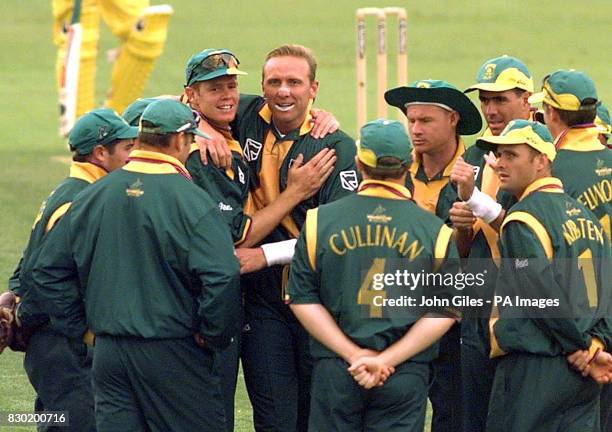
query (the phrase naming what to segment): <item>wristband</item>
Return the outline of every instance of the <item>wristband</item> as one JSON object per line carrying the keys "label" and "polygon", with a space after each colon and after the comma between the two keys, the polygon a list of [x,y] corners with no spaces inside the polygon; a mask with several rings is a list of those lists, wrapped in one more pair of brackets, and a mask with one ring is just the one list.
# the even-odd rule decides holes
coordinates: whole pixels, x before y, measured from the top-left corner
{"label": "wristband", "polygon": [[263,251],[266,260],[269,266],[280,264],[289,264],[293,258],[295,247],[297,240],[295,239],[288,240],[279,242],[263,244],[261,247]]}
{"label": "wristband", "polygon": [[472,211],[474,215],[484,220],[485,222],[490,223],[498,217],[502,210],[502,206],[488,195],[482,192],[475,186],[473,192],[469,200],[465,201]]}

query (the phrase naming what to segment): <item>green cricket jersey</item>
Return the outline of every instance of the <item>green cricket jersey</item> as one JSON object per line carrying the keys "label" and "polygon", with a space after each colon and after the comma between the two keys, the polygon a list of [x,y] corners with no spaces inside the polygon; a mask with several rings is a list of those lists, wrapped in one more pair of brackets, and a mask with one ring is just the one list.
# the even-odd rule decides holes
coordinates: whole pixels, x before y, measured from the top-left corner
{"label": "green cricket jersey", "polygon": [[233,139],[230,131],[220,130],[227,140],[232,156],[232,167],[228,169],[222,169],[215,166],[211,163],[204,165],[200,157],[199,148],[194,144],[185,165],[192,177],[195,184],[199,186],[209,194],[218,207],[229,227],[235,244],[239,245],[247,236],[251,223],[250,217],[245,213],[249,195],[249,181],[248,166],[243,156],[242,150],[238,142]]}
{"label": "green cricket jersey", "polygon": [[612,295],[612,274],[610,270],[610,244],[601,226],[594,215],[583,205],[563,192],[561,180],[550,176],[536,181],[527,188],[517,204],[511,208],[504,221],[501,231],[501,250],[503,259],[496,290],[498,295],[510,296],[516,309],[516,296],[560,299],[561,307],[549,313],[537,308],[520,307],[522,315],[520,319],[504,318],[512,314],[511,308],[500,307],[499,320],[494,323],[494,332],[491,336],[492,356],[500,355],[506,352],[524,352],[549,356],[564,355],[575,351],[589,348],[593,336],[598,336],[608,347],[612,336],[602,319],[609,317]]}
{"label": "green cricket jersey", "polygon": [[612,202],[612,152],[599,142],[597,129],[591,125],[572,127],[563,132],[556,140],[557,154],[553,164],[553,175],[562,180],[566,193],[579,201],[596,215],[606,232],[609,240],[611,232]]}
{"label": "green cricket jersey", "polygon": [[[458,254],[451,238],[452,230],[439,219],[417,206],[408,189],[393,183],[366,179],[361,183],[358,193],[309,211],[306,222],[297,244],[288,282],[288,295],[290,302],[299,304],[316,303],[324,305],[344,333],[359,346],[376,350],[383,350],[403,336],[410,327],[422,315],[409,313],[404,306],[393,312],[394,307],[381,305],[382,298],[387,298],[387,289],[396,289],[398,293],[410,294],[409,288],[396,286],[377,289],[373,283],[376,274],[389,273],[400,270],[449,273],[458,270]],[[453,287],[431,286],[424,288],[439,298],[451,298]],[[333,357],[337,355],[314,340],[311,350],[313,357]],[[436,357],[437,346],[433,346],[411,359],[418,361],[429,361]],[[442,307],[443,312],[456,317],[456,308]],[[425,312],[414,307],[414,312]]]}
{"label": "green cricket jersey", "polygon": [[42,250],[33,272],[34,280],[49,305],[52,324],[69,336],[80,337],[88,326],[97,335],[108,335],[159,339],[188,337],[198,330],[211,346],[224,347],[238,331],[240,300],[238,263],[234,255],[230,233],[217,208],[209,195],[193,184],[185,167],[175,158],[157,152],[133,151],[128,164],[81,193],[74,201],[69,211],[53,231]]}
{"label": "green cricket jersey", "polygon": [[56,187],[42,204],[34,222],[28,243],[20,261],[9,281],[9,289],[21,298],[18,311],[19,317],[23,326],[36,326],[47,321],[48,317],[37,301],[37,290],[32,286],[31,271],[39,250],[46,238],[46,234],[51,230],[68,209],[72,201],[77,194],[88,186],[107,174],[106,170],[96,165],[85,162],[72,162],[70,169],[69,176]]}
{"label": "green cricket jersey", "polygon": [[[304,223],[307,210],[353,193],[359,183],[354,160],[356,149],[354,140],[340,130],[318,140],[309,135],[312,128],[310,114],[304,121],[301,127],[283,136],[274,127],[271,120],[271,112],[262,97],[243,95],[240,100],[239,109],[233,129],[243,149],[244,155],[249,163],[252,193],[255,209],[260,209],[274,201],[287,185],[287,176],[290,165],[299,154],[303,154],[305,163],[325,147],[335,149],[337,159],[333,173],[314,196],[300,203],[267,237],[262,243],[281,241],[297,237]],[[279,311],[284,314],[289,312],[284,302],[284,295],[282,286],[283,270],[282,266],[273,266],[243,278],[245,286],[246,303],[249,307],[258,306],[277,317]]]}
{"label": "green cricket jersey", "polygon": [[432,178],[428,178],[424,170],[419,153],[413,152],[413,161],[410,167],[410,174],[406,180],[406,187],[413,192],[414,199],[420,207],[434,214],[446,222],[449,220],[449,211],[453,204],[457,199],[457,192],[456,188],[450,181],[450,173],[457,159],[464,154],[465,150],[464,140],[460,139],[455,153],[452,159],[446,167]]}

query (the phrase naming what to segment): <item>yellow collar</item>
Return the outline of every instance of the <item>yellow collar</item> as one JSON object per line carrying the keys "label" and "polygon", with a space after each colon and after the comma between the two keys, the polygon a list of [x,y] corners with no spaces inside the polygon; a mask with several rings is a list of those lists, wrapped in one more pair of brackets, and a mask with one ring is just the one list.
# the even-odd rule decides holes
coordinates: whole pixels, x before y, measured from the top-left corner
{"label": "yellow collar", "polygon": [[109,173],[103,168],[94,164],[87,162],[75,162],[73,161],[70,168],[69,177],[73,178],[77,178],[85,181],[89,183],[92,183],[104,176]]}
{"label": "yellow collar", "polygon": [[[448,163],[443,172],[443,177],[449,177],[452,169],[457,160],[465,151],[465,145],[463,139],[459,137],[459,139],[456,151],[453,157],[449,163]],[[413,161],[410,167],[410,171],[414,177],[417,173],[422,161],[421,155],[413,150]]]}
{"label": "yellow collar", "polygon": [[[228,145],[229,150],[234,153],[238,153],[243,158],[243,152],[241,147],[239,143],[233,137],[229,131],[223,131],[219,130],[220,134],[221,132],[225,138]],[[196,151],[200,150],[199,146],[195,143],[193,143],[190,148],[190,154]]]}
{"label": "yellow collar", "polygon": [[362,181],[358,189],[358,194],[364,196],[372,196],[399,200],[404,199],[411,199],[412,195],[408,189],[401,185],[396,183],[379,180],[368,179]]}
{"label": "yellow collar", "polygon": [[560,179],[553,177],[545,177],[536,180],[527,187],[519,199],[520,202],[522,200],[531,193],[537,191],[552,193],[563,193],[563,185]]}
{"label": "yellow collar", "polygon": [[141,150],[133,150],[129,156],[130,160],[122,169],[133,172],[138,172],[154,174],[180,174],[190,179],[190,177],[187,170],[179,160],[172,156],[158,152]]}
{"label": "yellow collar", "polygon": [[600,142],[598,138],[599,131],[593,126],[585,127],[583,126],[567,128],[558,136],[554,143],[557,150],[569,150],[583,152],[602,150],[604,147]]}
{"label": "yellow collar", "polygon": [[[311,131],[313,126],[312,121],[311,109],[314,101],[311,99],[308,104],[306,116],[299,130],[299,136],[305,135]],[[272,113],[267,103],[259,110],[259,116],[270,125],[272,122]]]}

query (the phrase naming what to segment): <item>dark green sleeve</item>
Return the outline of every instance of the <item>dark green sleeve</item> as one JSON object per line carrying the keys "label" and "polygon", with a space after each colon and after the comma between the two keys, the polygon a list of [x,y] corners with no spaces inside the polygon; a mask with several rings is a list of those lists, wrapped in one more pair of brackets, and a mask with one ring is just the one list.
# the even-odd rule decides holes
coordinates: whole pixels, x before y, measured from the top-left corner
{"label": "dark green sleeve", "polygon": [[305,224],[298,239],[290,269],[287,291],[291,303],[300,304],[320,304],[321,300],[319,296],[319,279],[317,273],[311,268],[308,256],[307,245],[305,239],[306,224]]}
{"label": "dark green sleeve", "polygon": [[321,188],[319,192],[319,203],[322,204],[328,203],[336,200],[354,192],[359,184],[360,178],[355,165],[356,146],[354,140],[344,133],[339,131],[326,139],[334,140],[328,147],[336,149],[337,160],[333,172]]}
{"label": "dark green sleeve", "polygon": [[588,348],[591,341],[591,336],[582,330],[578,319],[574,318],[569,302],[570,294],[567,286],[560,285],[559,281],[555,274],[554,263],[548,260],[542,245],[533,232],[526,224],[517,221],[506,224],[502,236],[502,262],[498,289],[526,298],[559,299],[560,307],[553,313],[549,313],[542,309],[534,308],[524,308],[516,312],[534,321],[540,330],[559,345],[564,353],[568,353]]}
{"label": "dark green sleeve", "polygon": [[82,337],[87,328],[83,295],[79,278],[77,267],[72,254],[72,245],[70,227],[70,209],[47,235],[45,240],[32,267],[31,276],[27,274],[28,279],[33,281],[34,287],[37,291],[40,304],[43,305],[50,317],[53,327],[67,336],[78,338]]}
{"label": "dark green sleeve", "polygon": [[227,226],[223,222],[217,209],[211,209],[198,221],[196,233],[190,243],[188,262],[190,273],[201,282],[202,288],[198,299],[199,303],[198,313],[200,320],[199,330],[207,343],[216,348],[222,348],[227,346],[240,329],[240,315],[241,303],[239,277],[239,264],[234,254],[233,243]]}
{"label": "dark green sleeve", "polygon": [[235,119],[231,124],[232,130],[232,134],[236,140],[237,140],[242,144],[244,139],[244,135],[254,115],[256,115],[263,104],[265,100],[260,96],[248,94],[240,94],[238,109]]}
{"label": "dark green sleeve", "polygon": [[10,277],[8,281],[8,289],[16,295],[20,296],[20,283],[19,279],[21,271],[21,267],[23,262],[23,256],[22,256],[19,261],[13,273]]}

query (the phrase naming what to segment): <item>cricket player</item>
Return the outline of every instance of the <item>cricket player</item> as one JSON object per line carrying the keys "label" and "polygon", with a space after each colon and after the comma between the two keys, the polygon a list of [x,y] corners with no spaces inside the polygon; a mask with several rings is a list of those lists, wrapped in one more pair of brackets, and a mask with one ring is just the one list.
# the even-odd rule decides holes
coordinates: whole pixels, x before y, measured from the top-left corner
{"label": "cricket player", "polygon": [[532,102],[543,102],[544,118],[546,125],[555,139],[557,155],[553,164],[553,175],[559,178],[563,181],[566,192],[586,206],[597,216],[609,239],[611,234],[612,197],[609,192],[612,186],[612,153],[599,140],[599,131],[595,123],[598,99],[594,81],[583,72],[574,70],[557,70],[543,79],[542,91],[531,98]]}
{"label": "cricket player", "polygon": [[[388,90],[385,94],[386,102],[400,109],[407,115],[409,133],[414,149],[414,158],[405,185],[413,191],[413,197],[419,206],[447,222],[449,216],[449,211],[457,198],[456,187],[449,181],[452,168],[466,150],[461,135],[470,135],[479,132],[482,126],[482,121],[477,109],[467,96],[447,82],[438,80],[422,80],[414,82],[409,86]],[[457,431],[462,421],[461,407],[460,325],[456,324],[440,341],[440,356],[433,363],[432,383],[429,394],[433,409],[432,432]]]}
{"label": "cricket player", "polygon": [[[469,258],[465,263],[465,271],[472,272],[488,271],[487,285],[469,294],[482,299],[492,299],[497,268],[493,260],[499,260],[498,232],[488,224],[499,216],[495,211],[476,219],[468,203],[473,195],[483,193],[500,203],[502,208],[508,210],[517,200],[507,192],[499,189],[499,180],[493,168],[484,159],[492,149],[491,145],[483,141],[476,141],[454,165],[450,175],[451,181],[456,184],[460,201],[453,203],[450,214],[460,255]],[[527,100],[534,90],[533,80],[525,64],[517,58],[505,55],[484,61],[476,76],[476,83],[466,89],[465,94],[477,90],[482,114],[488,126],[482,136],[498,136],[510,121],[516,119],[531,120],[534,111]],[[489,357],[489,347],[488,326],[490,307],[465,311],[461,324],[461,357],[463,409],[463,427],[465,431],[476,432],[485,430],[491,388],[496,360]]]}
{"label": "cricket player", "polygon": [[599,133],[599,139],[601,143],[609,148],[612,148],[608,143],[609,139],[612,134],[612,123],[609,111],[606,105],[601,101],[599,101],[597,107],[597,115],[595,119],[595,123]]}
{"label": "cricket player", "polygon": [[[318,90],[316,75],[316,60],[308,48],[297,45],[284,45],[269,52],[263,65],[262,78],[263,98],[254,96],[241,98],[233,131],[241,146],[251,173],[253,201],[256,209],[266,208],[287,188],[289,168],[303,155],[303,161],[307,163],[325,148],[335,149],[336,162],[332,173],[313,196],[299,203],[262,242],[269,243],[296,239],[304,222],[307,210],[352,193],[359,183],[354,163],[355,149],[354,141],[340,130],[321,138],[316,138],[311,134],[312,128],[310,109]],[[241,278],[245,294],[245,324],[241,357],[247,388],[254,412],[254,424],[257,431],[287,431],[306,430],[310,399],[311,361],[308,349],[308,335],[285,303],[285,289],[288,267],[269,260],[269,267]]]}
{"label": "cricket player", "polygon": [[[404,187],[410,161],[410,143],[402,123],[381,119],[366,124],[361,130],[356,164],[364,179],[356,194],[308,211],[292,263],[287,290],[291,308],[313,338],[311,349],[314,360],[313,385],[309,431],[423,431],[425,417],[429,371],[428,364],[436,355],[436,341],[454,324],[455,313],[447,308],[448,317],[439,317],[395,314],[376,302],[376,297],[383,298],[392,294],[372,287],[374,274],[388,271],[399,262],[401,269],[448,272],[458,269],[458,255],[451,237],[452,230],[441,221],[416,205],[408,189]],[[381,370],[395,372],[385,381],[373,367],[371,377],[362,369],[374,362],[381,366]],[[384,233],[393,233],[394,239],[384,241]],[[436,294],[441,297],[450,294],[441,290]]]}
{"label": "cricket player", "polygon": [[53,39],[57,49],[56,72],[59,89],[61,84],[66,53],[68,46],[68,31],[71,23],[75,5],[80,6],[80,22],[83,28],[83,38],[80,50],[76,112],[78,117],[98,105],[94,101],[95,93],[96,65],[100,32],[100,18],[104,21],[112,32],[121,42],[111,75],[111,85],[105,105],[119,112],[140,95],[153,69],[156,59],[161,55],[167,36],[169,18],[173,12],[169,5],[149,6],[149,0],[52,0],[52,11],[54,19],[53,30]]}
{"label": "cricket player", "polygon": [[[331,174],[336,160],[335,150],[324,148],[306,164],[302,164],[303,156],[299,155],[288,171],[286,188],[268,205],[255,211],[250,193],[250,169],[241,147],[232,134],[232,123],[235,119],[239,103],[238,76],[247,74],[238,69],[239,61],[232,52],[226,49],[208,48],[194,55],[188,60],[185,72],[186,80],[185,95],[189,104],[214,131],[221,134],[230,148],[232,157],[231,166],[227,168],[218,167],[213,164],[205,164],[201,158],[198,146],[193,144],[186,166],[196,184],[209,193],[218,206],[231,231],[235,246],[248,247],[256,244],[269,234],[299,203],[315,194]],[[238,370],[240,339],[239,335],[227,349],[221,353],[219,362],[229,431],[233,431],[234,400]]]}
{"label": "cricket player", "polygon": [[[568,365],[566,356],[578,350],[589,350],[589,361],[594,359],[600,350],[610,346],[612,333],[603,320],[609,316],[612,297],[612,276],[610,272],[610,243],[596,217],[582,204],[564,192],[564,186],[559,179],[551,176],[553,162],[557,155],[551,134],[542,124],[517,119],[509,124],[500,136],[481,137],[487,142],[498,145],[497,171],[501,182],[501,188],[513,194],[518,200],[506,215],[501,230],[501,251],[502,261],[496,292],[502,298],[509,296],[515,303],[499,305],[499,316],[491,319],[491,355],[498,358],[491,396],[487,432],[560,431],[598,430],[599,412],[598,407],[600,388],[594,380],[582,376]],[[550,311],[516,304],[518,298],[553,301]]]}
{"label": "cricket player", "polygon": [[[35,412],[50,411],[65,411],[69,413],[70,431],[95,431],[94,403],[91,385],[91,358],[81,337],[70,338],[61,333],[49,319],[37,288],[32,279],[32,268],[43,244],[49,243],[51,248],[61,248],[59,244],[49,241],[49,234],[66,212],[77,194],[108,173],[122,167],[127,161],[137,135],[137,128],[131,127],[111,109],[96,109],[82,116],[76,123],[69,136],[69,146],[73,153],[69,176],[61,182],[43,203],[35,220],[26,249],[9,283],[9,288],[19,299],[15,320],[20,332],[26,335],[21,349],[25,351],[24,367],[36,394],[34,408]],[[52,430],[51,426],[40,425],[39,430]]]}
{"label": "cricket player", "polygon": [[239,266],[234,256],[230,233],[215,204],[206,193],[192,183],[190,175],[184,166],[195,134],[200,134],[191,109],[176,100],[164,99],[150,104],[143,113],[140,121],[139,150],[132,152],[128,165],[80,195],[53,233],[62,248],[42,250],[33,273],[35,282],[44,292],[52,318],[68,336],[79,337],[89,328],[95,336],[93,376],[98,431],[138,430],[165,431],[226,430],[218,375],[214,372],[214,350],[226,348],[239,329]]}

